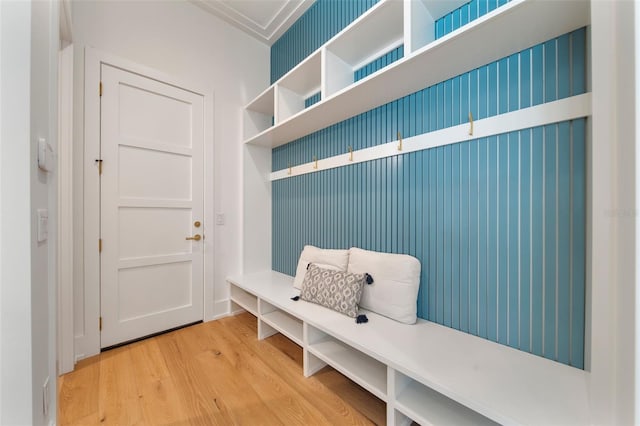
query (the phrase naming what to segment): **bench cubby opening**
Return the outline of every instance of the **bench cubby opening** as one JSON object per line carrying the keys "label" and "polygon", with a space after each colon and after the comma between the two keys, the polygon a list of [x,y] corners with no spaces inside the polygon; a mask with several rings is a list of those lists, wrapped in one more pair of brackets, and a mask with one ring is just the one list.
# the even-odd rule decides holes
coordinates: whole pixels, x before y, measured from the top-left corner
{"label": "bench cubby opening", "polygon": [[232,302],[254,315],[254,316],[258,316],[258,298],[254,295],[236,286],[231,286],[230,291],[230,298]]}
{"label": "bench cubby opening", "polygon": [[[310,354],[329,365],[349,378],[382,400],[387,401],[387,369],[386,365],[363,353],[343,342],[325,333],[324,337],[318,339],[314,342],[308,345],[307,350]],[[321,336],[323,333],[311,326],[308,326],[316,336]]]}
{"label": "bench cubby opening", "polygon": [[400,372],[391,370],[390,374],[394,375],[393,381],[395,385],[394,394],[396,424],[401,424],[408,419],[422,425],[433,424],[453,424],[462,426],[489,425],[498,425],[495,422],[468,408],[440,393],[405,375]]}
{"label": "bench cubby opening", "polygon": [[267,302],[260,300],[260,304],[261,308],[260,313],[260,321],[265,323],[285,336],[300,346],[303,346],[303,322],[299,319],[275,307]]}

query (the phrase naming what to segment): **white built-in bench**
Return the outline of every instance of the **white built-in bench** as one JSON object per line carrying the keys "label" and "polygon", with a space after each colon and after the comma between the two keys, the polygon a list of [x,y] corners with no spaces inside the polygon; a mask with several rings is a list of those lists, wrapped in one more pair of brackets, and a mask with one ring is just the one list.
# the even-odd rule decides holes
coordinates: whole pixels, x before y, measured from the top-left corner
{"label": "white built-in bench", "polygon": [[416,325],[406,325],[366,311],[369,323],[356,325],[355,320],[321,306],[303,301],[291,301],[293,277],[272,271],[260,273],[228,278],[232,301],[258,318],[258,338],[262,339],[279,332],[302,347],[304,376],[309,377],[328,364],[387,403],[387,425],[407,424],[412,420],[423,425],[477,425],[490,423],[545,425],[590,424],[586,372],[421,319]]}

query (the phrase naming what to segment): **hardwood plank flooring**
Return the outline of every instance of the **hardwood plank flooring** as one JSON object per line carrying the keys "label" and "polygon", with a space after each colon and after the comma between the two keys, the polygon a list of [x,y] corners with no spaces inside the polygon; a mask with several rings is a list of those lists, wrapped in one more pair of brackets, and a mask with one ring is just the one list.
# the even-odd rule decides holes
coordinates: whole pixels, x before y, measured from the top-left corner
{"label": "hardwood plank flooring", "polygon": [[58,382],[59,398],[58,424],[63,425],[321,425],[360,425],[385,424],[385,403],[328,366],[308,379],[302,375],[302,348],[279,334],[258,342],[255,316],[244,314],[196,325],[118,348],[79,362],[73,372],[60,377]]}

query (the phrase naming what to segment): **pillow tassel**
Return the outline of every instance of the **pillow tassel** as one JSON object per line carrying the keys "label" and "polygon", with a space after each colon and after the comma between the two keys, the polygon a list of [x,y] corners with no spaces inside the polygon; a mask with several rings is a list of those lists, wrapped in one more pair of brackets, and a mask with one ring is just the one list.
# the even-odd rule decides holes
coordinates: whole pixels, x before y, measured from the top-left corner
{"label": "pillow tassel", "polygon": [[291,298],[291,300],[296,301],[298,301],[300,298],[300,296],[295,296]]}
{"label": "pillow tassel", "polygon": [[373,278],[370,274],[366,273],[365,272],[366,283],[369,285],[373,283],[374,282]]}
{"label": "pillow tassel", "polygon": [[365,314],[361,314],[357,316],[356,321],[357,324],[363,323],[367,323],[368,321],[368,319],[366,315]]}

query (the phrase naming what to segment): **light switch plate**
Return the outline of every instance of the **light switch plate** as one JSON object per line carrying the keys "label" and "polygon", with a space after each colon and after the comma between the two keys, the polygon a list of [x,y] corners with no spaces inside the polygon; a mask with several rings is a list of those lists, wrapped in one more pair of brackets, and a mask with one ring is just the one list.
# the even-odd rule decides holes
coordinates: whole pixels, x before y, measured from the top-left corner
{"label": "light switch plate", "polygon": [[39,138],[38,141],[38,155],[37,153],[38,166],[42,171],[51,172],[53,169],[53,150],[50,144],[46,140],[45,138]]}
{"label": "light switch plate", "polygon": [[37,242],[45,242],[48,238],[48,209],[37,209]]}
{"label": "light switch plate", "polygon": [[224,213],[217,213],[216,216],[216,225],[224,225],[225,223],[225,217]]}

